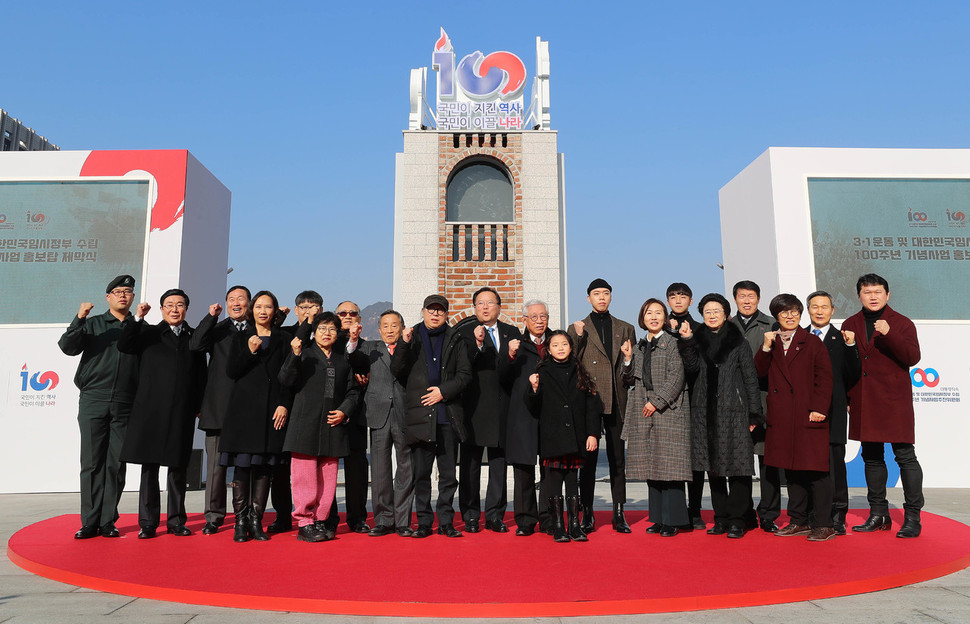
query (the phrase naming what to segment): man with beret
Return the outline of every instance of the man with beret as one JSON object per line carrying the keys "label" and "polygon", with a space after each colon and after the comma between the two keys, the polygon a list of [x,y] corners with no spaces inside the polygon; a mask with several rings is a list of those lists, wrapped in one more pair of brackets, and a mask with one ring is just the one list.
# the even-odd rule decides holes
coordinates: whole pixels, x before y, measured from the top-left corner
{"label": "man with beret", "polygon": [[138,365],[137,358],[120,352],[117,348],[122,322],[127,318],[134,299],[134,277],[121,274],[112,280],[106,288],[107,312],[93,317],[89,315],[94,306],[89,302],[81,303],[77,314],[58,342],[59,348],[68,356],[82,355],[74,380],[80,391],[78,419],[80,434],[80,461],[81,527],[75,534],[76,540],[99,536],[118,537],[119,533],[114,525],[118,515],[117,509],[125,482],[126,471],[120,455],[137,383]]}
{"label": "man with beret", "polygon": [[[621,380],[624,359],[620,347],[625,343],[634,344],[636,340],[633,326],[612,316],[609,312],[612,290],[610,284],[600,277],[590,283],[587,289],[587,298],[593,309],[583,321],[577,321],[567,330],[574,343],[577,356],[592,377],[603,405],[602,424],[605,431],[613,507],[612,529],[620,533],[630,533],[631,529],[625,520],[624,507],[626,497],[624,441],[620,438],[627,395]],[[586,462],[580,471],[579,481],[583,518],[581,528],[588,533],[594,531],[593,503],[599,444],[597,450],[587,453]]]}

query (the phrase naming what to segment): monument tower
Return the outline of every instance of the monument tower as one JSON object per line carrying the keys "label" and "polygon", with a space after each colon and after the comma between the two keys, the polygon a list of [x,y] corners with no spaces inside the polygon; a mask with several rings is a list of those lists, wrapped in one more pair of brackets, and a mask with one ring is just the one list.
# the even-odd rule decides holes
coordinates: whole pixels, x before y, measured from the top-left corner
{"label": "monument tower", "polygon": [[474,52],[458,57],[444,28],[432,51],[432,70],[436,72],[436,97],[433,107],[426,98],[427,68],[411,69],[409,127],[404,133],[404,151],[396,155],[393,306],[403,313],[408,323],[418,322],[424,297],[437,292],[450,300],[449,322],[454,323],[474,314],[471,296],[480,287],[490,285],[502,295],[504,321],[521,326],[521,305],[529,299],[541,299],[548,303],[551,328],[566,326],[566,281],[563,155],[557,152],[557,132],[549,127],[549,43],[536,39],[536,74],[533,78],[530,103],[523,100],[527,74],[523,60],[509,52]]}

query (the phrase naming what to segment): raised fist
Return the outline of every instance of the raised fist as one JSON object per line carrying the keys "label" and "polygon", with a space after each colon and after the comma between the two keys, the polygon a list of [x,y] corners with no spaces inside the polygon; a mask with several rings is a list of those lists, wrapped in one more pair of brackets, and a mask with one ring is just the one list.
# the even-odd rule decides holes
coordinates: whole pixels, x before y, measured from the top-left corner
{"label": "raised fist", "polygon": [[539,377],[537,373],[534,373],[529,376],[529,381],[532,387],[533,391],[537,391],[539,384]]}
{"label": "raised fist", "polygon": [[215,303],[209,306],[209,312],[210,316],[217,317],[222,313],[223,307],[219,303]]}
{"label": "raised fist", "polygon": [[874,322],[874,330],[882,335],[886,335],[890,330],[890,326],[884,319],[880,319]]}
{"label": "raised fist", "polygon": [[295,356],[300,356],[302,352],[302,340],[299,338],[294,338],[290,343],[292,351]]}
{"label": "raised fist", "polygon": [[764,333],[763,337],[764,341],[763,345],[765,349],[770,349],[777,333],[773,331],[769,331]]}
{"label": "raised fist", "polygon": [[77,316],[82,319],[87,317],[90,312],[94,307],[93,303],[85,302],[80,304],[79,310]]}
{"label": "raised fist", "polygon": [[255,354],[258,350],[262,342],[259,336],[255,335],[255,334],[249,337],[247,344],[251,353]]}
{"label": "raised fist", "polygon": [[577,336],[582,336],[584,332],[585,324],[583,321],[575,321],[573,325],[574,330]]}
{"label": "raised fist", "polygon": [[843,330],[841,333],[846,344],[852,346],[855,342],[855,332],[848,330]]}
{"label": "raised fist", "polygon": [[519,339],[513,339],[509,341],[509,357],[513,359],[516,355],[518,350],[521,343]]}
{"label": "raised fist", "polygon": [[685,339],[688,339],[692,337],[692,332],[690,323],[685,322],[680,325],[679,332],[680,336]]}
{"label": "raised fist", "polygon": [[475,328],[473,333],[478,347],[482,347],[484,343],[484,339],[486,330],[484,325],[479,325]]}
{"label": "raised fist", "polygon": [[151,309],[151,305],[146,302],[142,302],[137,305],[136,311],[136,316],[140,318],[144,318],[148,314]]}
{"label": "raised fist", "polygon": [[405,343],[410,343],[413,333],[413,327],[409,327],[404,329],[402,333],[402,338]]}
{"label": "raised fist", "polygon": [[632,359],[632,346],[631,342],[628,338],[620,347],[621,352],[626,360],[624,361],[628,361]]}
{"label": "raised fist", "polygon": [[360,322],[355,322],[349,329],[349,342],[353,343],[357,341],[362,331],[362,326]]}

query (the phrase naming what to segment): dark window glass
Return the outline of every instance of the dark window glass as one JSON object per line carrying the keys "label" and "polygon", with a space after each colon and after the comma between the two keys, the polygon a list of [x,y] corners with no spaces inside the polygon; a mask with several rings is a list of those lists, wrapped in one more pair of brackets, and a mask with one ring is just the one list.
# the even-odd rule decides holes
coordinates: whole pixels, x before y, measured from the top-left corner
{"label": "dark window glass", "polygon": [[514,222],[514,202],[512,185],[506,173],[497,166],[482,162],[476,162],[463,167],[452,176],[447,188],[447,203],[446,220],[450,222]]}

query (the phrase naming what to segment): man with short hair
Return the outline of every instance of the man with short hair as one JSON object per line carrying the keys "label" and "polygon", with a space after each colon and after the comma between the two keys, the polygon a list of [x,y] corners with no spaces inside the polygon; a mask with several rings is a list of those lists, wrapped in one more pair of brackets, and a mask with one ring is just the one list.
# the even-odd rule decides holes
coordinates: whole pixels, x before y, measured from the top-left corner
{"label": "man with short hair", "polygon": [[[627,394],[622,384],[623,357],[620,347],[628,342],[632,345],[636,340],[633,326],[612,316],[609,311],[613,289],[603,278],[596,278],[587,287],[587,298],[593,309],[583,321],[577,321],[567,330],[575,346],[577,357],[592,377],[603,405],[602,425],[605,430],[613,507],[613,531],[624,533],[632,532],[624,517],[626,493],[624,441],[620,438],[625,411]],[[580,469],[579,484],[583,511],[582,530],[587,534],[595,529],[592,506],[594,495],[596,469],[600,444],[595,451],[586,453],[585,465]]]}
{"label": "man with short hair", "polygon": [[[776,467],[765,465],[764,452],[765,429],[763,425],[757,425],[751,434],[759,466],[761,496],[757,508],[757,517],[755,519],[753,501],[746,516],[747,528],[753,528],[759,524],[763,531],[773,533],[777,532],[778,528],[775,522],[780,515],[781,503],[781,470]],[[763,337],[766,332],[776,330],[779,326],[770,316],[760,311],[758,307],[760,302],[760,286],[751,280],[743,280],[736,283],[733,288],[733,296],[739,313],[730,319],[741,331],[753,354],[760,350],[764,341]],[[762,411],[767,414],[767,379],[761,381]]]}
{"label": "man with short hair", "polygon": [[857,291],[863,309],[843,322],[842,331],[852,331],[857,338],[862,374],[858,382],[849,391],[850,420],[849,425],[849,438],[860,441],[867,485],[870,514],[865,523],[852,527],[853,532],[870,532],[891,529],[886,490],[888,474],[884,456],[884,444],[890,443],[898,465],[904,494],[904,523],[896,535],[900,538],[915,538],[921,534],[920,514],[924,503],[922,488],[923,473],[915,453],[915,420],[909,367],[917,365],[921,356],[916,327],[911,320],[888,306],[890,292],[888,280],[876,274],[865,274],[857,280]]}
{"label": "man with short hair", "polygon": [[404,331],[396,346],[391,362],[391,370],[406,388],[405,439],[411,447],[414,470],[414,497],[418,526],[412,537],[423,538],[430,536],[434,515],[431,505],[431,474],[436,460],[439,474],[437,503],[438,533],[454,539],[463,535],[454,526],[454,496],[458,486],[456,471],[458,446],[466,437],[461,395],[471,379],[472,373],[466,342],[456,330],[447,324],[448,302],[445,297],[435,294],[425,298],[422,310],[422,322]]}
{"label": "man with short hair", "polygon": [[107,312],[96,316],[89,316],[94,306],[91,302],[81,303],[77,314],[58,341],[58,346],[66,356],[82,355],[74,380],[80,392],[78,415],[80,434],[80,505],[81,527],[75,534],[75,540],[97,537],[120,537],[115,525],[118,515],[117,507],[125,485],[126,467],[120,456],[137,384],[138,360],[136,356],[121,353],[117,348],[122,322],[130,316],[130,308],[134,300],[134,278],[129,275],[119,275],[108,283],[106,290]]}
{"label": "man with short hair", "polygon": [[485,501],[485,529],[500,533],[509,532],[503,520],[507,507],[507,470],[505,447],[510,394],[509,374],[511,370],[510,343],[522,337],[518,329],[498,320],[501,313],[501,299],[497,291],[485,285],[471,296],[477,322],[463,324],[459,331],[466,340],[472,365],[472,379],[462,395],[468,428],[468,440],[462,443],[460,453],[459,508],[465,523],[465,530],[470,533],[478,533],[482,506],[480,489],[483,451],[488,450],[488,478]]}

